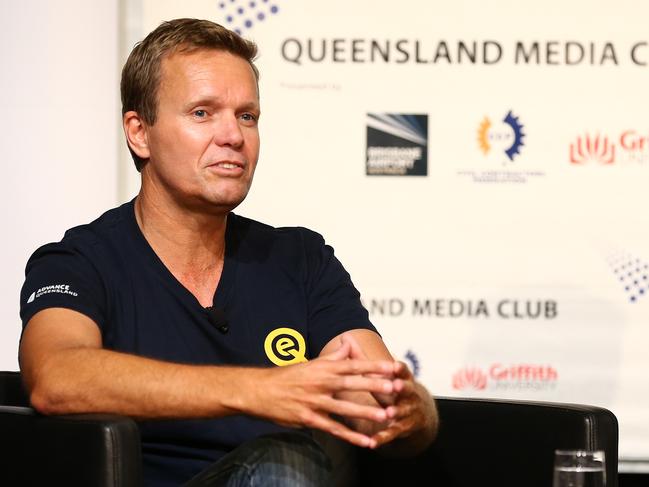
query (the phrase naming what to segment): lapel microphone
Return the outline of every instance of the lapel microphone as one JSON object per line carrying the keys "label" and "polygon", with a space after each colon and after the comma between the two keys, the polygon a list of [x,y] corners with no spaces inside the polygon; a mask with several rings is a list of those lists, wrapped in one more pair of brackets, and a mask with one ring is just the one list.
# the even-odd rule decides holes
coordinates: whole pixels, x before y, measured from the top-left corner
{"label": "lapel microphone", "polygon": [[212,306],[204,308],[207,313],[207,317],[209,321],[219,332],[223,334],[227,334],[229,330],[229,324],[225,314],[221,309]]}

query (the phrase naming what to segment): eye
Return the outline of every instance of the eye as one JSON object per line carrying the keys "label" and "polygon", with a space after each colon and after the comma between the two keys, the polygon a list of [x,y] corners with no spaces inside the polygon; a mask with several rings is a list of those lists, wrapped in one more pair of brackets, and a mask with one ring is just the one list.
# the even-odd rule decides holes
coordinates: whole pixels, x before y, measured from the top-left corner
{"label": "eye", "polygon": [[246,112],[248,113],[243,113],[240,118],[246,122],[248,122],[253,123],[257,121],[258,117],[256,115]]}
{"label": "eye", "polygon": [[200,109],[193,111],[193,115],[198,118],[204,118],[207,116],[207,112],[204,110]]}

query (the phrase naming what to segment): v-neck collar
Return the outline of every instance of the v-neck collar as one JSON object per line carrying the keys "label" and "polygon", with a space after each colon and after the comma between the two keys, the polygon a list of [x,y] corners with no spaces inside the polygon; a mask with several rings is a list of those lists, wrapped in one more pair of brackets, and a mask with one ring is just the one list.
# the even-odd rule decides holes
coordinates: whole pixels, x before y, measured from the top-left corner
{"label": "v-neck collar", "polygon": [[[134,206],[135,198],[123,206],[123,216],[134,238],[135,245],[144,257],[148,259],[150,263],[163,280],[168,282],[189,300],[202,309],[203,307],[196,297],[179,281],[165,265],[147,241],[136,220]],[[225,248],[223,268],[213,298],[213,306],[222,310],[226,308],[233,285],[236,272],[236,261],[234,257],[238,244],[237,233],[234,228],[237,216],[231,212],[227,215],[225,238]]]}

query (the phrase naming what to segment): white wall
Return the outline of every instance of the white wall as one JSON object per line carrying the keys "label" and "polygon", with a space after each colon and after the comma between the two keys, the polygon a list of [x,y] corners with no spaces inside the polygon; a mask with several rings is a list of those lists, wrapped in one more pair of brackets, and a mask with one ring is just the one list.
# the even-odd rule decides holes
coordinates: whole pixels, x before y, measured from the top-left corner
{"label": "white wall", "polygon": [[2,190],[0,194],[0,226],[2,233],[0,260],[0,370],[17,369],[17,345],[21,328],[19,317],[19,292],[23,281],[25,264],[29,256],[38,246],[61,238],[66,228],[89,221],[117,203],[117,168],[119,131],[118,52],[118,0],[53,2],[46,0],[0,1],[0,162],[2,169]]}

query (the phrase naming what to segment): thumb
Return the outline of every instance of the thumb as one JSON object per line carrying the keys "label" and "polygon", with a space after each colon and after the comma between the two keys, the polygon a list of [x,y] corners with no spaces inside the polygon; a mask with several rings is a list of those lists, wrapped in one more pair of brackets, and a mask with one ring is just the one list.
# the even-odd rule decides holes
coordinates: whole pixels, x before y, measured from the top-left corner
{"label": "thumb", "polygon": [[326,360],[344,360],[350,357],[351,350],[348,342],[341,340],[340,347],[330,353],[329,353],[320,357]]}

